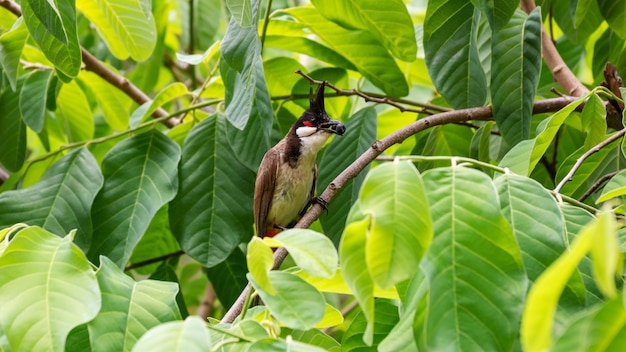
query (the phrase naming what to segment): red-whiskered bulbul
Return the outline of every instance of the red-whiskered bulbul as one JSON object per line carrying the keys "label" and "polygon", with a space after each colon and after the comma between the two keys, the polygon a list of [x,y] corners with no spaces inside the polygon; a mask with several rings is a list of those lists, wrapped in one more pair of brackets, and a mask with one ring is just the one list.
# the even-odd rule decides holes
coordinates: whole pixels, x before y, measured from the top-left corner
{"label": "red-whiskered bulbul", "polygon": [[317,173],[316,157],[318,152],[332,134],[343,135],[345,127],[341,122],[329,119],[324,107],[324,83],[319,86],[314,99],[310,99],[310,106],[294,124],[285,137],[265,154],[258,171],[255,185],[254,202],[254,217],[257,234],[262,237],[267,236],[273,236],[285,228],[292,226],[299,218],[312,202],[317,200],[314,196]]}

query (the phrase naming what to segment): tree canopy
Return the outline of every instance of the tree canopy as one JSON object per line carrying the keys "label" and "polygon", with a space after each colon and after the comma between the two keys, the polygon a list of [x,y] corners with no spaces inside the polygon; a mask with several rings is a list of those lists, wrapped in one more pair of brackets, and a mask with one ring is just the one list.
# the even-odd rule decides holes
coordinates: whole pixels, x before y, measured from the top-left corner
{"label": "tree canopy", "polygon": [[[0,0],[0,351],[285,351],[408,351],[429,350],[626,351],[626,310],[623,298],[624,202],[626,191],[622,74],[626,71],[626,3],[607,0],[432,0],[428,1],[262,0]],[[295,226],[271,238],[255,237],[252,210],[255,176],[264,153],[280,139],[308,106],[310,91],[324,83],[328,115],[346,124],[346,134],[332,139],[318,156],[317,194],[328,203],[327,210],[314,204]],[[250,304],[259,296],[264,305]]]}

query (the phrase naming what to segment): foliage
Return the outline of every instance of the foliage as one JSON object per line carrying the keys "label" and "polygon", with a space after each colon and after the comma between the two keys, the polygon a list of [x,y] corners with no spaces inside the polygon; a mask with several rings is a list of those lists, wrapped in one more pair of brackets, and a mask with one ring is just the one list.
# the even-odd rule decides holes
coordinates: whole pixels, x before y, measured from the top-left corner
{"label": "foliage", "polygon": [[[45,350],[283,351],[428,350],[623,351],[626,347],[626,310],[623,299],[624,200],[626,181],[621,73],[626,72],[626,23],[623,3],[605,0],[567,1],[512,0],[312,1],[308,4],[283,0],[118,1],[9,0],[0,2],[0,351]],[[346,122],[347,133],[330,141],[319,156],[318,192],[329,202],[327,214],[315,205],[294,228],[267,239],[253,236],[252,203],[255,174],[264,152],[277,142],[307,106],[311,86],[328,80],[326,107],[332,117]],[[251,306],[258,296],[264,305]]]}

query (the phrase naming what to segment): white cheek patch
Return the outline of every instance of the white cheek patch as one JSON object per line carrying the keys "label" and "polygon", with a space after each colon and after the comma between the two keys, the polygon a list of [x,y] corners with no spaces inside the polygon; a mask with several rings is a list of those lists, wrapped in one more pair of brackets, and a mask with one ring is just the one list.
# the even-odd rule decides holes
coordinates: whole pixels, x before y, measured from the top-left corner
{"label": "white cheek patch", "polygon": [[317,132],[317,128],[315,127],[314,127],[303,126],[296,129],[296,134],[300,137],[305,137],[310,136]]}

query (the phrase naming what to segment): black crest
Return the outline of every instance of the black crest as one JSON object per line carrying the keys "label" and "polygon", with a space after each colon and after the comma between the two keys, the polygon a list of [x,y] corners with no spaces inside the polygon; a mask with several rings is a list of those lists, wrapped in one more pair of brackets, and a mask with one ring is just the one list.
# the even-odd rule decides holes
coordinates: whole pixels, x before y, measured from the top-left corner
{"label": "black crest", "polygon": [[325,80],[318,88],[316,92],[314,100],[312,97],[312,90],[310,90],[310,105],[309,110],[310,110],[317,115],[319,115],[325,113],[324,100],[324,93],[325,87],[327,82]]}

